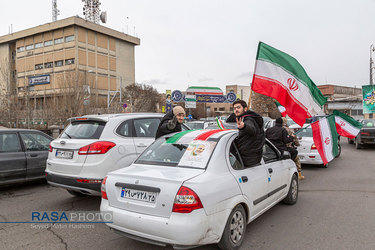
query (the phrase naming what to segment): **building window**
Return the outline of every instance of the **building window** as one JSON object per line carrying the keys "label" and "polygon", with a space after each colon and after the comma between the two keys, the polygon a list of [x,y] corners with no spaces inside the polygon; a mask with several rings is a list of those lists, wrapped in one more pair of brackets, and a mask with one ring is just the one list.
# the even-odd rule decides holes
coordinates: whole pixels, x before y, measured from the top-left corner
{"label": "building window", "polygon": [[357,111],[358,113],[358,115],[363,115],[363,110],[361,109]]}
{"label": "building window", "polygon": [[63,66],[63,60],[58,60],[60,61],[55,61],[55,67],[58,67]]}
{"label": "building window", "polygon": [[68,42],[76,40],[75,39],[74,35],[69,36],[65,37],[65,42]]}
{"label": "building window", "polygon": [[35,48],[42,48],[43,46],[43,42],[39,42],[41,43],[36,43],[35,46]]}
{"label": "building window", "polygon": [[75,63],[75,59],[73,58],[69,59],[66,59],[65,61],[65,65],[70,65]]}
{"label": "building window", "polygon": [[25,47],[21,46],[23,47],[18,47],[17,50],[17,52],[21,52],[25,51]]}
{"label": "building window", "polygon": [[230,111],[233,111],[233,107],[230,107]]}
{"label": "building window", "polygon": [[35,66],[35,70],[43,69],[43,64],[36,64]]}
{"label": "building window", "polygon": [[53,41],[51,40],[47,41],[45,41],[44,44],[45,47],[53,45]]}
{"label": "building window", "polygon": [[54,40],[54,44],[59,44],[64,42],[64,39],[62,38],[58,38]]}
{"label": "building window", "polygon": [[26,48],[26,50],[30,50],[34,48],[34,44],[30,44],[32,45],[27,45]]}
{"label": "building window", "polygon": [[225,111],[225,107],[219,107],[219,111]]}
{"label": "building window", "polygon": [[217,108],[215,106],[214,111],[217,111]]}
{"label": "building window", "polygon": [[45,64],[45,68],[52,68],[53,67],[53,63],[52,62],[48,62],[46,63]]}

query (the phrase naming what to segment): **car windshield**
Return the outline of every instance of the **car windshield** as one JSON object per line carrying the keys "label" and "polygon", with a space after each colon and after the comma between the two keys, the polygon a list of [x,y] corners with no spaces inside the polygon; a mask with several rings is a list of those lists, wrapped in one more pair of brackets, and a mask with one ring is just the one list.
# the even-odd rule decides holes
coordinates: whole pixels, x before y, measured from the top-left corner
{"label": "car windshield", "polygon": [[299,129],[295,134],[299,137],[313,137],[312,130],[312,129],[309,125],[309,127]]}
{"label": "car windshield", "polygon": [[105,122],[93,121],[75,121],[68,125],[68,126],[61,135],[60,138],[67,139],[99,139],[106,123]]}
{"label": "car windshield", "polygon": [[363,127],[375,127],[375,120],[373,119],[367,119],[362,121]]}
{"label": "car windshield", "polygon": [[135,162],[137,164],[143,164],[156,165],[168,167],[180,167],[199,168],[203,169],[205,168],[212,153],[216,145],[217,141],[193,141],[191,140],[187,141],[177,142],[175,137],[163,137],[157,140],[148,148],[143,152]]}
{"label": "car windshield", "polygon": [[204,123],[202,122],[203,123],[195,122],[187,122],[186,124],[189,128],[194,129],[203,129],[204,127]]}

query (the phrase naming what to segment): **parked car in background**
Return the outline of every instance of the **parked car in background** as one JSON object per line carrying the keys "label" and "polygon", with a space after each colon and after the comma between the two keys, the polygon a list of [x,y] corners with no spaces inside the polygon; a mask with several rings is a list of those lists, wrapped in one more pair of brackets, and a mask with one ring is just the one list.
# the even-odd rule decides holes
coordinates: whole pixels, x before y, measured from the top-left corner
{"label": "parked car in background", "polygon": [[[324,165],[323,160],[322,160],[314,143],[313,136],[313,134],[311,124],[306,123],[302,127],[297,124],[292,125],[288,128],[295,130],[295,134],[298,138],[300,143],[300,147],[297,147],[298,153],[298,155],[302,164],[308,164],[319,165],[327,169],[328,165],[328,164]],[[340,156],[341,152],[341,146],[339,142],[338,143],[338,152],[339,152],[336,158]]]}
{"label": "parked car in background", "polygon": [[[58,138],[51,142],[51,147],[47,162],[46,175],[48,183],[54,186],[65,188],[70,193],[74,195],[100,195],[100,184],[105,175],[110,171],[129,166],[143,150],[151,144],[155,139],[156,132],[161,119],[165,114],[147,113],[129,113],[125,114],[91,115],[69,119],[70,123]],[[182,124],[183,131],[190,129]]]}
{"label": "parked car in background", "polygon": [[213,124],[217,124],[216,123],[211,121],[212,122],[204,121],[188,121],[184,123],[186,124],[184,125],[186,125],[191,129],[205,129],[209,126]]}
{"label": "parked car in background", "polygon": [[102,183],[102,200],[100,208],[101,212],[111,212],[113,216],[113,222],[106,224],[119,234],[138,240],[159,245],[171,245],[175,248],[185,249],[191,247],[208,244],[219,244],[220,249],[238,249],[246,236],[246,225],[282,200],[287,204],[296,204],[298,196],[298,186],[297,169],[288,152],[282,155],[267,139],[263,149],[263,157],[264,161],[250,168],[244,168],[243,162],[234,141],[238,134],[237,130],[223,130],[219,131],[201,130],[188,133],[178,133],[161,137],[145,150],[130,167],[109,173]]}
{"label": "parked car in background", "polygon": [[46,161],[48,156],[49,145],[53,138],[46,134],[36,130],[22,129],[0,129],[0,185],[3,185],[45,178]]}
{"label": "parked car in background", "polygon": [[359,149],[363,147],[364,145],[369,144],[375,144],[375,119],[365,119],[360,122],[364,125],[363,126],[355,139],[348,139],[349,144],[355,143],[356,150],[357,149]]}

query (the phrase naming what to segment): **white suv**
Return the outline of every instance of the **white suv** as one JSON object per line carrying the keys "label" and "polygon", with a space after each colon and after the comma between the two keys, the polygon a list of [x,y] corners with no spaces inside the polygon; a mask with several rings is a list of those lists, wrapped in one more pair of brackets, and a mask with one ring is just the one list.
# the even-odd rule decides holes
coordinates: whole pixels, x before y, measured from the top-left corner
{"label": "white suv", "polygon": [[[46,169],[46,177],[49,184],[67,189],[70,194],[77,195],[100,195],[100,188],[101,182],[108,172],[128,166],[136,159],[139,154],[155,140],[155,135],[160,121],[164,114],[150,113],[130,113],[126,114],[90,115],[68,119],[70,123],[58,138],[51,142]],[[182,130],[189,129],[184,124]]]}

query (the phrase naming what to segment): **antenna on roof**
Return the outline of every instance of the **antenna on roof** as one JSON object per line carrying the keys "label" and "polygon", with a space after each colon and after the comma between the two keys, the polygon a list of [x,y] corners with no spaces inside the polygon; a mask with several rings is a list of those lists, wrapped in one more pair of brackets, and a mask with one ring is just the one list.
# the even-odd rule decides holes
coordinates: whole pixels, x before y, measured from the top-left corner
{"label": "antenna on roof", "polygon": [[96,23],[99,23],[100,20],[102,23],[106,23],[107,19],[107,14],[105,11],[101,12],[99,7],[100,7],[101,4],[99,0],[82,0],[82,1],[84,4],[83,11],[83,15],[84,15],[86,20]]}
{"label": "antenna on roof", "polygon": [[58,20],[57,19],[57,18],[60,13],[60,12],[57,8],[57,0],[52,0],[52,20],[53,22]]}

